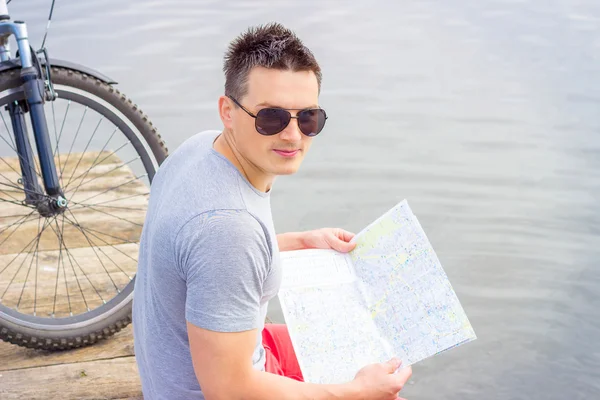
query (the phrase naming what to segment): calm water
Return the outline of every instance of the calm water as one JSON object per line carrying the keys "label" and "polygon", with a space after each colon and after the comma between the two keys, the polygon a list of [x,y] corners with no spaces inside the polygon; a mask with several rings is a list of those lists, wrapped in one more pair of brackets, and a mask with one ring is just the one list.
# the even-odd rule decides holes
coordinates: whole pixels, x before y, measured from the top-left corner
{"label": "calm water", "polygon": [[[516,0],[404,1],[125,1],[60,0],[57,4],[48,42],[51,55],[91,66],[119,81],[120,88],[142,106],[160,130],[172,150],[197,131],[220,127],[215,101],[222,92],[222,54],[228,42],[248,25],[277,20],[294,29],[315,53],[325,73],[321,102],[330,116],[326,130],[317,140],[299,174],[278,180],[272,197],[276,227],[281,231],[337,226],[357,231],[404,198],[408,199],[434,246],[479,337],[478,341],[415,365],[412,383],[402,392],[410,399],[600,399],[600,80],[600,3],[590,0],[520,1]],[[13,17],[27,20],[35,47],[40,45],[50,0],[14,1],[10,6]]]}

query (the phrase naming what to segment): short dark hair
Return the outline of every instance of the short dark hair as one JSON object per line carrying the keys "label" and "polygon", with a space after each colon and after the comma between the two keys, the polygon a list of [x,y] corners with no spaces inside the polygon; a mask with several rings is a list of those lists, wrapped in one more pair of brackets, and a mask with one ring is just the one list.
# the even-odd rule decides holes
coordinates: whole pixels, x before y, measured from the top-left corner
{"label": "short dark hair", "polygon": [[322,75],[320,67],[313,54],[292,31],[277,22],[250,28],[231,42],[224,58],[225,88],[225,95],[239,99],[247,94],[249,72],[255,67],[261,67],[281,70],[304,71],[313,71],[316,76],[320,92]]}

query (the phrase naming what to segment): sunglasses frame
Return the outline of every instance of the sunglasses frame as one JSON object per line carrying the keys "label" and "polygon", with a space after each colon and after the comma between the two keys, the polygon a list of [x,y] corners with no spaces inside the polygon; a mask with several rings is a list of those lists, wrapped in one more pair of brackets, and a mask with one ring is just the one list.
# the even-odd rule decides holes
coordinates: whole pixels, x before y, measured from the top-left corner
{"label": "sunglasses frame", "polygon": [[272,136],[277,134],[281,132],[288,126],[292,119],[298,120],[298,127],[301,133],[309,137],[315,137],[321,132],[323,128],[317,133],[313,135],[310,135],[303,132],[300,126],[299,117],[298,115],[294,116],[288,111],[300,111],[298,112],[316,110],[322,111],[325,116],[325,122],[328,118],[327,114],[324,109],[320,108],[296,109],[286,109],[278,107],[268,107],[268,108],[281,110],[286,111],[290,114],[290,119],[286,125],[282,127],[280,131],[270,134],[265,134],[260,132],[257,127],[258,115],[253,113],[247,109],[239,102],[236,99],[229,95],[225,96],[231,100],[245,112],[250,116],[255,119],[255,128],[260,135],[267,136]]}

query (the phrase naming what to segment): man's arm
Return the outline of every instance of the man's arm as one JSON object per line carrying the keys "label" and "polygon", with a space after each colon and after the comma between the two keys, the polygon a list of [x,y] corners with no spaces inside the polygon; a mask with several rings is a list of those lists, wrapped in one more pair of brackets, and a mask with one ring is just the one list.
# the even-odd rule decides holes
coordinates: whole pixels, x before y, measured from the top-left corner
{"label": "man's arm", "polygon": [[333,249],[342,252],[349,252],[355,247],[355,243],[349,243],[356,236],[352,233],[339,228],[324,228],[320,229],[302,232],[294,232],[279,234],[277,236],[277,240],[280,251],[288,251],[306,249]]}
{"label": "man's arm", "polygon": [[289,233],[278,234],[277,237],[278,246],[280,251],[287,251],[298,250],[307,248],[303,240],[304,235],[306,235],[306,232],[287,232]]}
{"label": "man's arm", "polygon": [[255,400],[308,399],[320,400],[331,399],[346,399],[351,400],[364,398],[359,382],[334,385],[320,385],[299,382],[291,379],[266,372],[258,371],[252,367],[252,356],[258,333],[256,329],[244,332],[226,333],[210,331],[195,326],[188,322],[188,334],[195,373],[201,388],[207,400],[214,400],[225,399],[229,400],[242,399]]}

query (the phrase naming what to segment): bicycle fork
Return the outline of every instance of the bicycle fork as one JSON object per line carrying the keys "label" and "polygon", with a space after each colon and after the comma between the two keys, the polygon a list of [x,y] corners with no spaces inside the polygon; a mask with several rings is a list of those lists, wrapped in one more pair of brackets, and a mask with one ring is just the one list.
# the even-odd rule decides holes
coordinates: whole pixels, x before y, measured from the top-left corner
{"label": "bicycle fork", "polygon": [[[6,61],[10,59],[10,52],[8,41],[9,35],[14,35],[18,46],[21,63],[21,79],[25,97],[25,104],[21,105],[17,100],[7,107],[10,115],[15,140],[16,150],[19,156],[19,161],[21,168],[26,203],[35,205],[40,213],[47,216],[55,214],[66,207],[66,201],[59,183],[44,109],[45,91],[43,76],[39,76],[31,58],[35,56],[31,50],[28,40],[26,27],[24,23],[19,21],[12,22],[5,20],[0,22],[0,61]],[[25,121],[23,105],[29,112],[34,135],[45,193],[40,187],[37,179],[34,161],[34,156]]]}

